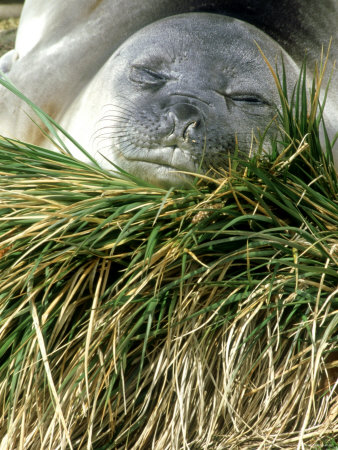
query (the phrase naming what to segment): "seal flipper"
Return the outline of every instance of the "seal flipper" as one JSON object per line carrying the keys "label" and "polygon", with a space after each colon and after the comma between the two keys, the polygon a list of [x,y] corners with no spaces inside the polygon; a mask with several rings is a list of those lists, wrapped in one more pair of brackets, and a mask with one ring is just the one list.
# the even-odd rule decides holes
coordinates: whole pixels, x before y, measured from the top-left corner
{"label": "seal flipper", "polygon": [[19,57],[18,52],[14,49],[12,49],[0,57],[0,75],[9,73],[13,65],[18,58]]}

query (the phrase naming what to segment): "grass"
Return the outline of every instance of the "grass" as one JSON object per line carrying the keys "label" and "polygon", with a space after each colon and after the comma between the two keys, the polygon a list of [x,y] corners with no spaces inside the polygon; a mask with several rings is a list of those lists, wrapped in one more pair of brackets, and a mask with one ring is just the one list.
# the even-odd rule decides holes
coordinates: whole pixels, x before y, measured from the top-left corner
{"label": "grass", "polygon": [[286,77],[275,78],[283,101],[280,117],[282,147],[275,145],[271,156],[257,156],[248,161],[229,161],[229,167],[215,176],[200,176],[192,190],[164,190],[143,185],[133,179],[119,180],[97,167],[86,165],[66,155],[12,140],[0,141],[0,449],[74,448],[117,449],[179,449],[296,448],[332,445],[338,434],[337,369],[338,311],[338,233],[337,176],[333,166],[330,141],[326,138],[324,151],[320,146],[318,129],[322,120],[318,94],[321,76],[316,78],[309,96],[305,86],[305,66],[292,99],[286,99]]}

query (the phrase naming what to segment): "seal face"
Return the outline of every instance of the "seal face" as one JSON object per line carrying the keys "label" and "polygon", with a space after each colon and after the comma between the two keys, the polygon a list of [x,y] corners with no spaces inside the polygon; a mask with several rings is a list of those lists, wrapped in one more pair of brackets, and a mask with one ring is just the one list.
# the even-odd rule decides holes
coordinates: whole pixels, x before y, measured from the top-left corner
{"label": "seal face", "polygon": [[[283,50],[264,34],[248,24],[225,16],[203,13],[193,13],[169,17],[146,27],[133,35],[111,57],[72,109],[66,127],[80,142],[84,129],[82,119],[74,126],[74,116],[85,116],[92,110],[92,123],[96,123],[95,130],[91,129],[91,134],[84,137],[84,146],[90,140],[95,158],[102,167],[112,170],[114,164],[138,177],[160,186],[184,185],[190,180],[189,176],[177,172],[205,172],[211,167],[219,168],[226,165],[236,148],[247,154],[255,148],[255,139],[268,128],[266,142],[269,147],[269,141],[277,132],[275,120],[279,98],[273,78],[256,44],[262,48],[268,58],[274,60]],[[284,59],[289,72],[296,74],[297,69],[284,53]],[[90,122],[85,128],[90,129]]]}

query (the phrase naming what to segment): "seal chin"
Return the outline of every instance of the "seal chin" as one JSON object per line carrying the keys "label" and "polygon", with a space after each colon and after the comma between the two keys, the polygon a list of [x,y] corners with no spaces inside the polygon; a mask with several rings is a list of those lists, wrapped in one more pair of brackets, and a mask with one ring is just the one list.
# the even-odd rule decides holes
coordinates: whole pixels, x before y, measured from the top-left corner
{"label": "seal chin", "polygon": [[168,147],[163,147],[159,148],[151,149],[146,152],[139,152],[143,156],[137,159],[137,161],[147,163],[154,164],[160,166],[167,167],[168,169],[195,172],[198,166],[198,162],[194,160],[191,151],[187,150],[183,150],[179,147],[175,146],[170,146]]}
{"label": "seal chin", "polygon": [[200,172],[198,163],[192,156],[191,152],[174,146],[172,147],[164,147],[148,149],[140,148],[138,149],[134,148],[133,152],[123,152],[115,148],[110,156],[99,151],[96,158],[101,166],[115,174],[121,175],[117,170],[112,168],[114,164],[132,175],[141,178],[149,183],[159,187],[168,188],[173,186],[180,187],[190,187],[194,176],[182,172],[187,172],[192,174]]}
{"label": "seal chin", "polygon": [[134,161],[134,165],[130,166],[128,172],[138,177],[142,174],[142,179],[147,182],[155,186],[167,189],[174,186],[177,188],[191,188],[194,177],[187,173],[191,172],[192,174],[197,172],[197,170],[190,171],[184,168],[179,169],[168,165],[164,165],[146,161]]}
{"label": "seal chin", "polygon": [[121,175],[113,167],[114,165],[135,176],[141,178],[147,182],[156,186],[167,188],[174,186],[179,187],[186,187],[190,186],[194,176],[183,173],[184,171],[192,174],[200,172],[198,162],[189,150],[183,150],[179,147],[175,146],[150,148],[134,148],[131,150],[123,150],[118,146],[110,149],[110,154],[106,151],[98,151],[95,158],[102,167],[111,172]]}

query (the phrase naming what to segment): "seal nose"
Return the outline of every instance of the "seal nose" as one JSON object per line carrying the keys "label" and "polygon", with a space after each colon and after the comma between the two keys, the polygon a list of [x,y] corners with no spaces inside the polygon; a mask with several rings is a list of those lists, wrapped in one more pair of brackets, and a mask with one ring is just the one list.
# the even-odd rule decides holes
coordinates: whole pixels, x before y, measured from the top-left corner
{"label": "seal nose", "polygon": [[169,137],[175,140],[181,141],[188,143],[195,143],[198,141],[201,134],[203,119],[201,114],[197,107],[189,103],[177,103],[170,108],[169,112],[169,116],[173,122],[173,129],[171,134]]}

